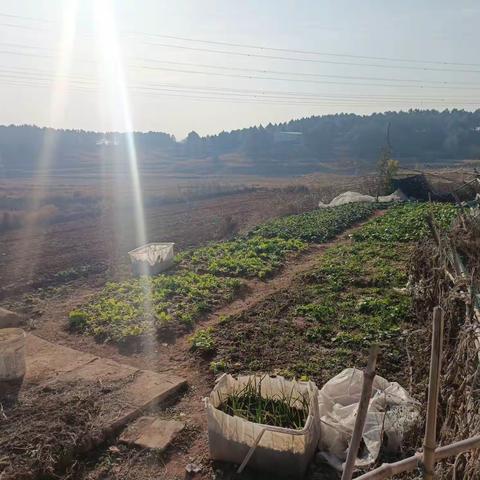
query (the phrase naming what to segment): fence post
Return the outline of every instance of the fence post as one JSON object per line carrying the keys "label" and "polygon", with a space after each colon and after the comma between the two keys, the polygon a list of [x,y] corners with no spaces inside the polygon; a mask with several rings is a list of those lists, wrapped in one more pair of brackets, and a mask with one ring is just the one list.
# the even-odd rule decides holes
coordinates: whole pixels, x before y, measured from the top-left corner
{"label": "fence post", "polygon": [[362,439],[365,422],[371,397],[373,382],[375,375],[375,371],[379,349],[379,345],[371,345],[367,366],[363,374],[363,379],[361,395],[354,428],[351,441],[349,447],[345,464],[342,475],[341,480],[351,480],[361,440]]}
{"label": "fence post", "polygon": [[434,476],[436,437],[436,428],[437,418],[438,400],[440,384],[441,362],[443,339],[444,313],[442,308],[438,306],[433,309],[433,321],[431,351],[428,396],[427,413],[423,452],[424,480],[433,480]]}

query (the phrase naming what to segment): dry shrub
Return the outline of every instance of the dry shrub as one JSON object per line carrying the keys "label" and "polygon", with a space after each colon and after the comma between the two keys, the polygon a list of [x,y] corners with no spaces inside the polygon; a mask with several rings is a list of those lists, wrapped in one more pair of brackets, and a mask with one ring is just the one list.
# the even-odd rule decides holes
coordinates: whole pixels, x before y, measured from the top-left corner
{"label": "dry shrub", "polygon": [[0,398],[5,410],[0,410],[0,479],[5,480],[22,480],[40,478],[61,478],[61,474],[70,468],[77,457],[89,451],[91,447],[102,442],[105,438],[105,429],[109,422],[104,418],[114,418],[125,406],[120,394],[122,387],[133,380],[134,374],[116,382],[57,381],[41,386],[26,389],[13,405],[11,399]]}
{"label": "dry shrub", "polygon": [[99,398],[98,386],[86,387],[81,390],[73,388],[71,384],[59,384],[33,390],[12,409],[6,411],[5,417],[0,423],[0,455],[3,459],[0,469],[0,478],[5,479],[28,479],[40,476],[53,477],[61,467],[71,463],[71,455],[84,441],[94,427],[94,420],[99,411],[98,396]]}
{"label": "dry shrub", "polygon": [[229,239],[233,237],[237,234],[239,229],[239,225],[237,221],[230,215],[226,215],[221,221],[220,230],[219,234],[222,239]]}
{"label": "dry shrub", "polygon": [[26,211],[5,211],[0,213],[0,232],[3,232],[19,228],[27,224],[32,225],[48,223],[53,221],[59,215],[60,211],[58,207],[52,204],[47,204],[33,211],[28,212]]}
{"label": "dry shrub", "polygon": [[[411,273],[417,318],[431,320],[431,313],[434,306],[440,305],[445,313],[444,351],[442,370],[442,383],[438,423],[440,444],[445,445],[480,434],[480,373],[478,333],[479,321],[472,307],[471,291],[478,291],[479,284],[480,250],[480,220],[469,215],[461,215],[451,232],[442,236],[441,248],[432,241],[427,241],[419,245],[412,256],[415,260],[412,266]],[[459,456],[452,462],[441,462],[437,468],[438,479],[450,479],[456,471],[456,478],[471,480],[480,478],[480,452],[478,449]],[[461,275],[455,272],[453,256],[456,251],[461,257],[467,266],[467,275]],[[420,438],[424,432],[418,431]]]}

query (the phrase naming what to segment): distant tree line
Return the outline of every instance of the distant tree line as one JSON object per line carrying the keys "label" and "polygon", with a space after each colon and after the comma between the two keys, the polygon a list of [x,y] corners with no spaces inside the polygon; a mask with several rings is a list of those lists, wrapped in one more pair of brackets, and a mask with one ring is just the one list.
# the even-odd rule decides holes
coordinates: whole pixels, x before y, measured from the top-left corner
{"label": "distant tree line", "polygon": [[[419,163],[463,159],[480,159],[480,109],[473,112],[454,109],[441,111],[431,110],[412,110],[404,112],[388,112],[362,116],[354,114],[341,114],[307,117],[283,123],[252,127],[201,137],[195,132],[190,132],[184,141],[177,142],[174,136],[162,132],[134,133],[134,139],[140,161],[153,163],[175,158],[192,159],[189,168],[195,170],[195,159],[209,159],[211,168],[221,170],[225,158],[230,154],[238,154],[247,159],[252,167],[272,172],[284,162],[288,162],[292,170],[297,165],[299,171],[307,164],[350,162],[374,165],[378,160],[381,150],[385,145],[386,127],[390,124],[390,139],[393,158]],[[0,127],[0,173],[25,169],[36,168],[44,148],[52,138],[53,150],[48,152],[54,159],[54,164],[61,166],[77,164],[89,156],[96,158],[100,152],[106,155],[123,157],[128,140],[124,133],[101,133],[78,130],[56,130],[25,125]],[[292,142],[279,140],[280,132],[300,132]]]}
{"label": "distant tree line", "polygon": [[480,158],[480,110],[473,112],[461,110],[445,110],[441,112],[434,110],[411,110],[407,112],[390,112],[361,116],[353,114],[340,114],[303,118],[279,124],[247,128],[200,138],[192,132],[186,139],[202,153],[218,155],[242,151],[254,157],[269,157],[290,153],[284,144],[275,143],[275,132],[284,131],[302,132],[303,138],[302,143],[291,148],[294,154],[330,161],[344,157],[376,161],[386,141],[386,128],[390,123],[390,139],[395,157],[431,161],[441,159]]}

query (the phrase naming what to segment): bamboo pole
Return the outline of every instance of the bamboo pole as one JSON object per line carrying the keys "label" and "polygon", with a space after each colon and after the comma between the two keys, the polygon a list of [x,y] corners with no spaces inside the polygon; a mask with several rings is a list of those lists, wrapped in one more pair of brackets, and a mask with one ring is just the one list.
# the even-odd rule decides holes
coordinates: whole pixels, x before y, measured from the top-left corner
{"label": "bamboo pole", "polygon": [[362,439],[365,422],[371,397],[373,381],[375,376],[375,371],[379,349],[379,345],[372,345],[370,351],[366,369],[364,370],[363,379],[362,390],[352,437],[349,447],[345,464],[342,475],[341,480],[351,480],[361,440]]}
{"label": "bamboo pole", "polygon": [[[423,455],[420,451],[413,456],[391,464],[386,463],[376,469],[355,478],[354,480],[384,480],[398,474],[414,470],[422,464],[423,459]],[[480,448],[480,435],[477,435],[468,439],[456,442],[449,445],[440,447],[435,450],[435,460],[441,460],[446,458],[455,456],[459,454],[473,449]]]}
{"label": "bamboo pole", "polygon": [[433,312],[433,323],[431,352],[429,382],[428,394],[427,415],[423,450],[424,480],[433,480],[434,476],[435,453],[436,443],[436,428],[439,390],[440,385],[441,362],[443,339],[443,308],[436,306]]}

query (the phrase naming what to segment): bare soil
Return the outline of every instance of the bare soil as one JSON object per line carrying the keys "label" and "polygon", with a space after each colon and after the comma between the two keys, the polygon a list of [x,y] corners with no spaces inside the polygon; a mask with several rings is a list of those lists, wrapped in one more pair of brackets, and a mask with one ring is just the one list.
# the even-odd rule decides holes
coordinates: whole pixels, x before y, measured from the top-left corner
{"label": "bare soil", "polygon": [[[66,279],[106,273],[109,278],[128,273],[128,251],[137,246],[137,234],[132,210],[104,206],[101,215],[49,225],[32,226],[0,234],[0,299],[14,296],[29,289],[64,283]],[[228,238],[235,234],[251,228],[267,219],[289,213],[296,213],[314,207],[313,199],[305,199],[305,192],[277,192],[273,190],[239,193],[214,198],[147,208],[145,212],[145,223],[147,227],[147,240],[175,242],[177,251],[215,240]]]}

